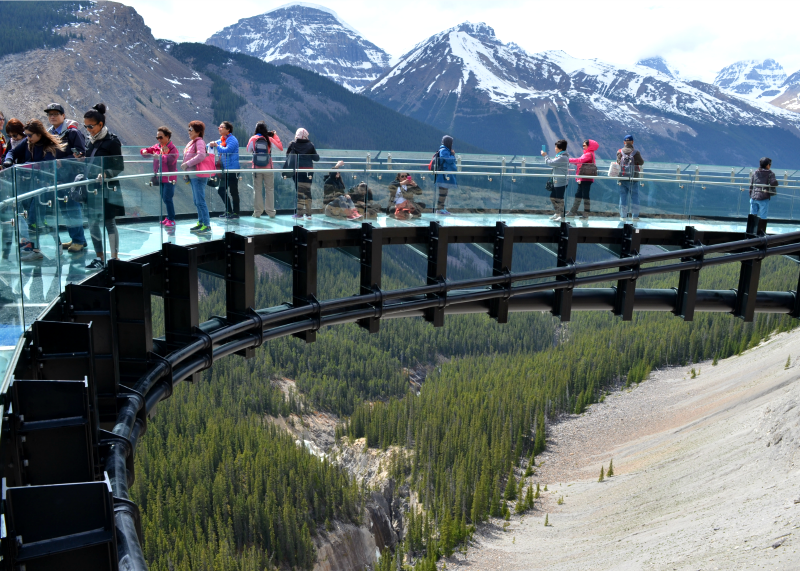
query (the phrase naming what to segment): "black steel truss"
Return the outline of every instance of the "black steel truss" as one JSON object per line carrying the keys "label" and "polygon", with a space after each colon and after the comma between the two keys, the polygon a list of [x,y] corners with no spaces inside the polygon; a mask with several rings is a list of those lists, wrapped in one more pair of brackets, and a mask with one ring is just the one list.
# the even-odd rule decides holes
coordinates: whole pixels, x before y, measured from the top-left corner
{"label": "black steel truss", "polygon": [[[31,327],[15,365],[13,382],[4,397],[1,456],[3,461],[3,512],[8,532],[2,539],[2,568],[11,569],[24,562],[68,569],[81,553],[81,569],[145,569],[138,510],[127,494],[134,477],[133,453],[151,412],[181,380],[192,380],[217,359],[233,354],[249,358],[266,341],[291,334],[312,343],[320,327],[353,322],[375,334],[384,318],[421,317],[440,328],[448,314],[487,313],[501,324],[515,311],[548,311],[567,322],[575,310],[606,310],[628,321],[634,311],[670,311],[690,321],[696,311],[728,312],[748,322],[764,311],[800,317],[799,292],[757,292],[762,260],[768,256],[800,253],[800,232],[767,236],[765,222],[751,215],[745,232],[697,232],[692,226],[681,230],[621,228],[511,227],[500,221],[493,227],[444,227],[434,222],[428,227],[377,228],[365,223],[361,228],[313,231],[296,226],[291,233],[245,236],[227,233],[223,239],[186,246],[164,244],[162,250],[130,261],[112,261],[106,270],[78,285],[68,286]],[[317,257],[320,249],[337,248],[360,258],[360,292],[346,299],[317,300]],[[427,284],[395,292],[381,289],[382,247],[403,244],[427,249]],[[268,309],[255,309],[256,255],[271,256],[293,267],[292,303]],[[456,282],[446,280],[448,245],[460,243],[493,245],[492,276]],[[209,272],[226,280],[226,316],[199,323],[198,272]],[[538,243],[557,248],[557,267],[529,272],[512,272],[513,244]],[[726,291],[698,291],[698,274],[703,267],[740,262],[739,288]],[[619,254],[618,259],[576,264],[578,244],[601,244]],[[679,271],[678,289],[650,290],[635,287],[640,277]],[[152,338],[151,293],[164,298],[165,335],[161,340]],[[70,520],[54,516],[56,504],[70,501],[80,498],[82,515]],[[644,245],[657,245],[667,250],[654,254],[639,254]],[[588,288],[606,282],[616,282],[616,287]]]}

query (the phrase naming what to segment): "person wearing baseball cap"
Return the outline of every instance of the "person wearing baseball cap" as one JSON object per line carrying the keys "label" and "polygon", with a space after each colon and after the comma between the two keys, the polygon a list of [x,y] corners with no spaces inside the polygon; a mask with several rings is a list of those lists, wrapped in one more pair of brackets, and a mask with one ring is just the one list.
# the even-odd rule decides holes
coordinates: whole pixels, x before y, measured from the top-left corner
{"label": "person wearing baseball cap", "polygon": [[[71,159],[76,151],[80,154],[85,153],[85,139],[76,120],[66,120],[64,106],[55,102],[48,105],[44,111],[47,115],[50,126],[48,132],[60,138],[61,142],[66,144],[65,150],[56,151],[56,159]],[[65,225],[69,234],[70,240],[61,244],[63,248],[72,253],[80,253],[88,244],[84,233],[82,208],[80,203],[68,200],[60,203]],[[57,183],[62,184],[73,182],[78,172],[77,165],[63,161],[57,164]],[[68,191],[59,191],[58,196],[63,199]]]}
{"label": "person wearing baseball cap", "polygon": [[640,203],[639,200],[639,183],[635,178],[641,178],[641,166],[645,163],[639,151],[634,148],[634,140],[632,134],[627,134],[623,140],[624,146],[617,153],[617,162],[620,167],[618,177],[629,179],[619,181],[620,191],[620,198],[619,207],[621,220],[626,221],[628,212],[628,196],[630,193],[630,198],[632,219],[636,222],[639,218]]}

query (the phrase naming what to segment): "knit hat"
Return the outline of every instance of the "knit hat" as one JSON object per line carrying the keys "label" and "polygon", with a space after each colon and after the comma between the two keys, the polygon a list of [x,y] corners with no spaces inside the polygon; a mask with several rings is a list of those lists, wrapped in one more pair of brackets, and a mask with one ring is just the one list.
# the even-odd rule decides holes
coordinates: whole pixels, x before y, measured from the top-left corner
{"label": "knit hat", "polygon": [[309,134],[307,130],[303,128],[298,128],[295,135],[295,140],[302,139],[307,139],[309,138]]}
{"label": "knit hat", "polygon": [[624,137],[624,142],[633,142],[634,140],[632,135],[629,134]]}
{"label": "knit hat", "polygon": [[445,135],[442,139],[442,143],[440,143],[452,151],[453,137],[449,135]]}

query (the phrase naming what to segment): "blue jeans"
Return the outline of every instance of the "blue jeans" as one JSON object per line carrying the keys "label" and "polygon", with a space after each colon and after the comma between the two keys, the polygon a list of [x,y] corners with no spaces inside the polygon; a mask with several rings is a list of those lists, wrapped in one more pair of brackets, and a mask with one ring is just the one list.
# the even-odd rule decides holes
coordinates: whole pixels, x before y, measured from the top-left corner
{"label": "blue jeans", "polygon": [[175,222],[175,211],[173,199],[176,185],[172,183],[162,183],[160,184],[161,196],[166,207],[167,213],[166,218],[171,221]]}
{"label": "blue jeans", "polygon": [[62,212],[63,222],[67,229],[68,235],[73,243],[87,246],[87,241],[84,233],[82,207],[80,203],[69,200],[61,206]]}
{"label": "blue jeans", "polygon": [[194,203],[197,209],[198,215],[198,221],[205,226],[210,226],[210,217],[208,207],[205,200],[205,188],[207,184],[207,178],[200,178],[195,175],[190,178]]}
{"label": "blue jeans", "polygon": [[631,198],[631,212],[634,218],[639,217],[639,184],[637,181],[629,180],[627,181],[620,181],[620,199],[619,208],[621,217],[626,217],[628,210],[628,195],[630,192]]}
{"label": "blue jeans", "polygon": [[750,201],[750,214],[756,215],[762,219],[767,219],[769,207],[769,199],[759,200],[755,200],[751,198]]}

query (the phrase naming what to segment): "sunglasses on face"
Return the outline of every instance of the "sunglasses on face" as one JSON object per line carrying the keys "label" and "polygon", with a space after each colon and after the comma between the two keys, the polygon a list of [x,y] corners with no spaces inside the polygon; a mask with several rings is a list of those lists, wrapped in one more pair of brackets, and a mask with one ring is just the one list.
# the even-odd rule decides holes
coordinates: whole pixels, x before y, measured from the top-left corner
{"label": "sunglasses on face", "polygon": [[29,138],[33,136],[33,134],[28,132],[26,132],[25,131],[24,136]]}
{"label": "sunglasses on face", "polygon": [[190,132],[194,132],[194,129],[193,128],[189,128],[188,131],[188,132],[192,133]]}
{"label": "sunglasses on face", "polygon": [[164,136],[158,135],[156,137],[157,140],[161,140],[165,138]]}
{"label": "sunglasses on face", "polygon": [[88,130],[92,130],[98,127],[100,125],[98,124],[84,124],[84,128]]}

